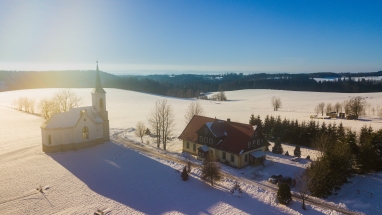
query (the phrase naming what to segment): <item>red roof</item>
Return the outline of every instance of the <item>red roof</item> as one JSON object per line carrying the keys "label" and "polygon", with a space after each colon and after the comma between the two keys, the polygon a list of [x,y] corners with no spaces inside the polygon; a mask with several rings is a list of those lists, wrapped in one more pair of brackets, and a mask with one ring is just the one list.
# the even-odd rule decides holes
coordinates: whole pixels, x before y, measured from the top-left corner
{"label": "red roof", "polygon": [[[248,124],[239,123],[230,121],[226,121],[207,117],[195,115],[183,131],[179,137],[181,139],[197,143],[198,141],[198,136],[197,132],[200,128],[206,124],[210,129],[214,133],[224,134],[223,141],[216,145],[212,146],[214,148],[235,154],[239,154],[243,149],[243,152],[250,150],[253,150],[253,148],[248,149],[248,144],[256,128]],[[259,148],[265,145],[267,141],[266,141],[257,147]],[[262,134],[259,135],[263,138]]]}

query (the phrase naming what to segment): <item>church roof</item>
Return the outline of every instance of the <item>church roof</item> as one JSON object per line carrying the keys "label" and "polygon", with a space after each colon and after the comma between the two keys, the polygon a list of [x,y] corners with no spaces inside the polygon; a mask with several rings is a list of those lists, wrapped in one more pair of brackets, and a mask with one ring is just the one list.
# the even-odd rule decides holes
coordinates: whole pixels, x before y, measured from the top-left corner
{"label": "church roof", "polygon": [[106,93],[104,89],[102,87],[100,78],[98,65],[98,61],[97,60],[96,75],[96,80],[95,87],[92,92],[93,93]]}
{"label": "church roof", "polygon": [[53,114],[50,119],[45,122],[41,127],[46,129],[65,128],[75,126],[82,114],[86,113],[91,117],[94,122],[98,123],[102,123],[104,121],[103,120],[100,115],[96,113],[96,112],[92,106],[86,106],[88,107],[84,107],[72,108],[67,112]]}

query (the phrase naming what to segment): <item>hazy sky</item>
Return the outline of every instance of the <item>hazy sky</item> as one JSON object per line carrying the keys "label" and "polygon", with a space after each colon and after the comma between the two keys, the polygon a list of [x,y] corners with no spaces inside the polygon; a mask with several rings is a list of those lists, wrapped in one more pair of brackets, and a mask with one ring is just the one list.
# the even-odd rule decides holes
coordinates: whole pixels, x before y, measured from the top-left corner
{"label": "hazy sky", "polygon": [[152,73],[156,71],[183,72],[191,71],[222,72],[228,71],[245,72],[361,72],[382,70],[382,1],[356,1],[266,0],[262,1],[156,0],[151,1],[141,0],[93,0],[37,1],[0,0],[0,70],[95,69],[95,60],[99,60],[101,70],[108,72],[119,71],[134,72],[146,70]]}

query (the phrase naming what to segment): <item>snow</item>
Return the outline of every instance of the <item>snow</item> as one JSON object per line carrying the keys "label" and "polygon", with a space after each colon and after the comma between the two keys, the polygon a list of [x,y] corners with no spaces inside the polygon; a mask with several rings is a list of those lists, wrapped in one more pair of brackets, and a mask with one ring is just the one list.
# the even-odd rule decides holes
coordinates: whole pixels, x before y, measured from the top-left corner
{"label": "snow", "polygon": [[[260,183],[274,187],[266,180],[273,174],[281,174],[291,177],[308,166],[311,161],[304,159],[308,154],[314,160],[319,154],[311,149],[301,146],[302,158],[299,162],[290,161],[291,156],[277,155],[267,152],[266,166],[237,169],[222,165],[223,170],[237,177],[249,180],[240,184],[243,191],[241,198],[234,197],[229,191],[235,181],[225,178],[214,187],[200,180],[201,170],[194,166],[187,182],[181,180],[180,173],[185,165],[133,150],[116,141],[111,141],[89,149],[50,154],[41,153],[41,134],[40,127],[44,121],[42,117],[22,112],[9,108],[13,100],[22,96],[39,100],[53,95],[59,89],[35,89],[5,92],[0,92],[0,173],[0,207],[3,214],[93,214],[98,208],[113,214],[295,214],[339,214],[334,211],[308,205],[308,211],[302,211],[300,202],[294,201],[288,206],[278,205],[275,193],[255,183]],[[207,116],[247,123],[251,114],[260,114],[263,120],[267,114],[302,120],[308,120],[317,102],[334,102],[346,99],[354,94],[298,92],[267,90],[242,90],[225,93],[229,100],[218,105],[209,101],[200,101]],[[174,108],[177,125],[174,132],[174,138],[169,142],[167,154],[186,160],[191,157],[181,153],[181,141],[175,139],[185,127],[183,120],[186,109],[193,99],[178,99],[115,89],[105,89],[112,138],[118,135],[152,151],[163,152],[155,147],[154,140],[149,137],[144,137],[144,144],[140,143],[140,139],[134,136],[134,127],[138,121],[144,121],[147,125],[147,117],[157,99],[166,98]],[[332,204],[369,214],[381,213],[380,203],[382,187],[382,176],[380,172],[368,175],[356,176],[350,180],[354,183],[344,185],[337,195],[327,198]],[[318,120],[328,122],[342,122],[346,126],[356,129],[366,124],[375,128],[382,128],[381,120],[373,116],[365,116],[362,121],[332,120]],[[91,105],[91,89],[73,89],[84,99],[83,106]],[[283,105],[281,111],[274,112],[269,101],[272,96],[282,97]],[[360,94],[368,98],[367,101],[375,105],[381,100],[382,93]],[[283,143],[284,151],[293,152],[294,146]],[[357,189],[374,192],[371,198],[367,192],[358,194]],[[40,186],[44,188],[42,193],[37,190]]]}
{"label": "snow", "polygon": [[261,151],[256,151],[251,153],[250,153],[253,157],[258,158],[263,157],[261,156],[265,156],[265,153]]}
{"label": "snow", "polygon": [[87,106],[89,107],[83,107],[73,108],[68,111],[63,113],[53,114],[51,118],[44,124],[46,124],[45,128],[51,129],[52,128],[64,128],[74,126],[78,121],[81,115],[81,111],[85,110],[89,115],[95,122],[103,122],[102,118],[97,114],[92,106]]}

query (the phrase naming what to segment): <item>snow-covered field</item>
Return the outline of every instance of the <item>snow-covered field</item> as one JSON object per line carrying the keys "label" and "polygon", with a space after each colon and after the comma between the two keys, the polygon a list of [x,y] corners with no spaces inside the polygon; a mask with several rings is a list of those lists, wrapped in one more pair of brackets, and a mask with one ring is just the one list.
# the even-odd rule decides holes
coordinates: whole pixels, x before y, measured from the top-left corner
{"label": "snow-covered field", "polygon": [[[6,214],[91,214],[98,209],[104,209],[112,214],[144,213],[153,214],[179,213],[184,214],[335,214],[335,212],[321,209],[313,206],[308,206],[308,211],[301,210],[301,202],[294,202],[286,207],[278,204],[274,193],[254,185],[242,184],[245,193],[242,198],[233,197],[228,193],[233,181],[225,179],[214,188],[199,180],[199,172],[195,167],[188,182],[181,181],[179,170],[184,167],[177,163],[141,154],[117,143],[111,142],[87,149],[62,153],[48,154],[41,153],[41,136],[39,126],[44,122],[41,117],[17,111],[9,108],[13,100],[23,96],[38,100],[52,95],[59,89],[38,89],[4,92],[0,93],[0,206],[2,212]],[[207,116],[247,123],[251,114],[259,114],[263,119],[267,114],[278,115],[292,119],[308,120],[317,103],[343,101],[354,94],[297,92],[266,90],[244,90],[225,93],[230,101],[220,102],[200,101]],[[112,134],[122,131],[125,138],[138,142],[132,131],[138,121],[147,122],[147,117],[156,100],[164,98],[159,96],[115,89],[105,89],[107,93],[107,108],[109,112],[110,126]],[[352,179],[353,183],[345,185],[336,196],[332,196],[328,200],[343,207],[369,214],[381,213],[380,203],[382,190],[382,174],[378,173],[366,176],[358,176]],[[287,156],[268,154],[268,161],[266,167],[248,167],[240,170],[224,167],[225,170],[237,175],[241,175],[258,182],[264,182],[272,174],[292,175],[307,166],[309,161],[303,160],[297,163],[291,162]],[[166,98],[174,108],[177,125],[173,136],[178,136],[185,126],[183,115],[192,99],[184,99]],[[382,127],[381,120],[372,116],[367,116],[359,121],[342,121],[344,125],[357,129],[366,124],[376,129]],[[271,96],[281,97],[283,104],[281,111],[273,112],[270,103]],[[359,94],[366,97],[368,102],[375,106],[381,101],[382,93]],[[74,89],[84,99],[83,105],[91,105],[90,89]],[[175,138],[168,147],[171,152],[181,152],[180,141]],[[372,198],[366,193],[358,194],[357,189],[374,191]],[[316,153],[310,149],[302,149],[303,157],[308,154],[312,156]],[[293,146],[284,145],[284,149],[292,153]],[[44,190],[44,194],[39,193],[36,189],[41,185]],[[324,120],[339,124],[340,120]],[[152,143],[149,137],[144,141]]]}

